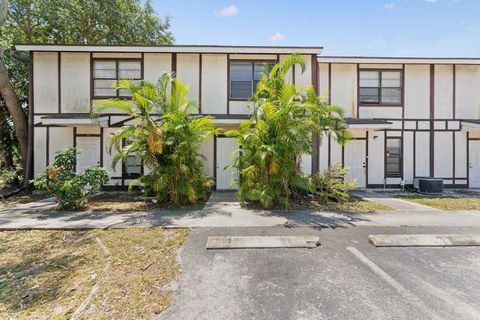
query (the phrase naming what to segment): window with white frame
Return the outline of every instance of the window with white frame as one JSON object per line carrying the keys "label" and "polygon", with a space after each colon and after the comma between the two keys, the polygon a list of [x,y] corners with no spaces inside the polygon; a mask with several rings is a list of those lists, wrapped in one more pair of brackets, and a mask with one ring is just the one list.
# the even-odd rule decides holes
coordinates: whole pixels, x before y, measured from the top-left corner
{"label": "window with white frame", "polygon": [[230,81],[230,88],[229,97],[230,99],[247,100],[252,98],[262,73],[268,71],[274,64],[273,62],[257,61],[231,61],[229,73]]}
{"label": "window with white frame", "polygon": [[142,71],[141,59],[93,59],[93,97],[98,99],[119,98],[130,98],[131,94],[127,90],[123,89],[116,90],[112,87],[116,81],[120,79],[131,79],[138,83],[140,83]]}
{"label": "window with white frame", "polygon": [[402,71],[398,70],[361,70],[359,73],[359,100],[360,104],[385,105],[402,105]]}

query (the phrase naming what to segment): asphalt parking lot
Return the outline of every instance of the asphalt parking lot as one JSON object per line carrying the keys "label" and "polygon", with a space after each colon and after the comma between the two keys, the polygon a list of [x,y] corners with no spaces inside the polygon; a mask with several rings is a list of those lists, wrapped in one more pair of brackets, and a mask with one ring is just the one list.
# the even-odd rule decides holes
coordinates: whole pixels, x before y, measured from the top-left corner
{"label": "asphalt parking lot", "polygon": [[[422,248],[376,248],[367,242],[368,234],[445,233],[480,233],[480,228],[462,227],[354,227],[327,229],[272,227],[266,228],[200,228],[192,230],[187,244],[181,252],[182,273],[174,302],[168,310],[161,314],[160,319],[480,319],[480,247]],[[208,236],[237,235],[302,235],[320,235],[321,246],[314,249],[261,249],[205,250],[205,244]]]}

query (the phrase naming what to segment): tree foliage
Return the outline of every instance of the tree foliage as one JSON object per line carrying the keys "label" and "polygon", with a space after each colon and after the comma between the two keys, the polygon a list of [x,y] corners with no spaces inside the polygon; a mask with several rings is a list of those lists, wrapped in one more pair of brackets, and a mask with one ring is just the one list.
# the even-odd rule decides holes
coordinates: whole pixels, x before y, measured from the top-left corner
{"label": "tree foliage", "polygon": [[[115,148],[116,152],[113,159],[113,169],[120,160],[126,161],[128,155],[135,155],[137,159],[142,161],[148,172],[132,183],[130,187],[141,182],[146,189],[146,194],[155,194],[158,199],[163,202],[184,203],[194,203],[205,197],[207,191],[214,183],[213,179],[203,172],[202,157],[199,153],[201,143],[210,136],[217,133],[214,124],[214,119],[209,116],[196,116],[192,115],[197,103],[187,98],[188,85],[183,85],[180,80],[171,77],[168,73],[164,73],[156,84],[142,80],[138,86],[131,80],[119,80],[115,88],[130,91],[133,104],[128,101],[119,99],[108,100],[93,109],[96,114],[112,108],[120,110],[131,118],[132,124],[126,125],[110,137],[109,148],[111,153]],[[126,145],[122,143],[125,139],[130,142]]]}
{"label": "tree foliage", "polygon": [[325,97],[321,97],[317,95],[313,86],[301,89],[296,88],[294,84],[288,84],[285,79],[293,65],[297,65],[304,73],[305,63],[300,55],[291,55],[281,63],[277,64],[269,71],[263,73],[256,89],[253,99],[253,111],[249,119],[242,123],[239,130],[233,130],[226,133],[227,136],[236,138],[239,148],[234,155],[234,161],[233,165],[239,172],[239,189],[237,194],[240,200],[259,202],[267,208],[277,203],[288,209],[290,199],[297,189],[307,190],[313,193],[314,187],[309,178],[301,172],[301,155],[314,153],[313,146],[313,135],[318,135],[320,139],[327,134],[333,137],[340,143],[345,143],[349,138],[342,108],[328,105]]}
{"label": "tree foliage", "polygon": [[[18,111],[11,121],[16,125],[9,128],[17,129],[17,139],[21,146],[23,159],[25,158],[27,141],[25,117],[28,109],[28,69],[29,57],[27,53],[15,51],[14,44],[23,43],[63,44],[114,45],[130,44],[147,45],[170,44],[175,40],[170,30],[170,17],[160,18],[151,6],[151,1],[128,0],[10,0],[8,3],[8,15],[2,26],[0,22],[0,74],[0,79],[6,79],[4,84],[0,83],[0,100],[4,99],[12,116],[12,111]],[[9,127],[1,127],[0,130],[8,130]],[[6,100],[7,93],[11,99]],[[7,0],[0,0],[4,4]],[[6,107],[0,104],[1,109]]]}

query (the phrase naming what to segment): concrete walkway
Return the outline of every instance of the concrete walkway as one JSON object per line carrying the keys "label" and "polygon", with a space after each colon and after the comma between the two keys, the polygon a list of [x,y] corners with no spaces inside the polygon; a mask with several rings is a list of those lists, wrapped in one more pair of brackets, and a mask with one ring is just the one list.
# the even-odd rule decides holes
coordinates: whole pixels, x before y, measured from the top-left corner
{"label": "concrete walkway", "polygon": [[389,198],[384,195],[377,196],[375,192],[366,192],[366,198],[396,207],[398,210],[372,213],[356,213],[326,212],[311,210],[293,210],[289,211],[275,210],[260,210],[243,208],[235,198],[233,193],[214,193],[202,210],[157,210],[137,212],[108,212],[58,211],[54,210],[55,204],[52,198],[17,206],[17,207],[0,211],[0,230],[23,229],[78,229],[111,228],[146,227],[154,226],[169,227],[265,227],[275,226],[298,227],[307,226],[319,228],[333,228],[349,226],[437,226],[480,227],[480,212],[473,211],[457,212],[448,212],[427,207],[414,205],[410,207],[410,203],[402,200]]}

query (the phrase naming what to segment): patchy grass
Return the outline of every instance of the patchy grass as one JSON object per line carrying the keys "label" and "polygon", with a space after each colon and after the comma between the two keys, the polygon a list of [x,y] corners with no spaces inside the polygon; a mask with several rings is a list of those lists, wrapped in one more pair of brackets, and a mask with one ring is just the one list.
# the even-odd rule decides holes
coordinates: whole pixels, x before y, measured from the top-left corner
{"label": "patchy grass", "polygon": [[96,230],[88,231],[16,231],[0,232],[0,319],[66,319],[70,318],[96,285],[97,290],[81,314],[80,319],[151,319],[164,310],[172,301],[172,291],[168,286],[179,274],[180,268],[176,260],[177,249],[186,242],[188,229],[165,230],[158,228],[139,229]]}
{"label": "patchy grass", "polygon": [[34,195],[28,192],[22,192],[16,195],[5,199],[0,196],[0,210],[14,207],[20,204],[28,203],[34,201],[40,200],[46,198],[46,196],[44,195],[38,194]]}
{"label": "patchy grass", "polygon": [[196,204],[186,205],[175,205],[172,203],[156,203],[142,199],[136,199],[132,196],[124,195],[126,196],[107,196],[91,199],[88,201],[87,206],[83,211],[96,212],[115,212],[138,211],[147,211],[157,209],[186,209],[197,210],[203,208],[205,202],[200,202]]}
{"label": "patchy grass", "polygon": [[476,210],[480,210],[480,197],[464,197],[442,196],[436,196],[417,194],[413,194],[409,195],[403,195],[395,196],[401,199],[424,205],[430,206],[435,208],[450,211],[459,211]]}

